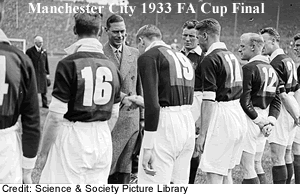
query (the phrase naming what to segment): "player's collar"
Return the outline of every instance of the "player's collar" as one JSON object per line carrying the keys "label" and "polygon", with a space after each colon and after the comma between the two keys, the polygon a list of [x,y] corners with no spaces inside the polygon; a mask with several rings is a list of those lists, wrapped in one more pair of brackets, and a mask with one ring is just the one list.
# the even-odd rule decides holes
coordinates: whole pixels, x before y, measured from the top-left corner
{"label": "player's collar", "polygon": [[69,55],[78,52],[93,52],[104,53],[103,51],[103,47],[101,43],[95,38],[84,38],[79,40],[67,48],[63,50]]}
{"label": "player's collar", "polygon": [[285,54],[283,50],[284,49],[279,49],[281,48],[277,49],[271,54],[270,59],[271,61],[276,57],[281,54]]}
{"label": "player's collar", "polygon": [[220,42],[216,42],[212,44],[207,51],[205,55],[206,56],[212,52],[213,51],[217,49],[227,49],[227,48],[225,44],[226,43]]}
{"label": "player's collar", "polygon": [[268,57],[266,56],[261,55],[257,55],[255,56],[249,60],[249,63],[255,61],[262,61],[268,63],[270,63],[270,61]]}
{"label": "player's collar", "polygon": [[[188,53],[188,54],[191,53],[195,53],[199,55],[200,57],[202,53],[202,48],[201,50],[200,46],[198,46],[196,47],[195,48],[190,50]],[[181,50],[181,53],[182,51],[185,55],[186,51],[185,53],[186,49],[184,46]]]}
{"label": "player's collar", "polygon": [[3,31],[0,29],[0,42],[4,42],[10,44],[11,45],[10,41],[9,40]]}
{"label": "player's collar", "polygon": [[171,46],[166,44],[164,41],[160,40],[156,41],[153,41],[145,50],[145,52],[152,48],[152,47],[157,46],[163,46],[167,47],[171,49]]}

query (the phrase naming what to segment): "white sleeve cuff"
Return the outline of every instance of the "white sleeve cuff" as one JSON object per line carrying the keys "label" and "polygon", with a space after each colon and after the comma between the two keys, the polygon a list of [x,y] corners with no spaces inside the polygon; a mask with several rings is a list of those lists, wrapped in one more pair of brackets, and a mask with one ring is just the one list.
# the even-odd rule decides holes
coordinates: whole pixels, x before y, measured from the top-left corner
{"label": "white sleeve cuff", "polygon": [[214,92],[208,91],[204,91],[203,94],[203,100],[213,100],[213,102],[216,98],[216,93]]}
{"label": "white sleeve cuff", "polygon": [[256,124],[262,122],[263,118],[259,115],[252,121]]}
{"label": "white sleeve cuff", "polygon": [[68,109],[68,103],[65,103],[58,99],[52,96],[51,102],[49,106],[49,109],[50,111],[58,113],[63,114],[67,113]]}
{"label": "white sleeve cuff", "polygon": [[154,147],[154,143],[155,139],[156,131],[152,132],[153,131],[144,131],[143,144],[143,148],[148,149],[152,149]]}
{"label": "white sleeve cuff", "polygon": [[22,161],[22,168],[27,169],[32,169],[36,166],[35,165],[37,159],[37,156],[33,158],[27,158],[23,156]]}
{"label": "white sleeve cuff", "polygon": [[274,127],[277,121],[275,117],[273,116],[269,116],[268,119],[270,123],[271,123]]}

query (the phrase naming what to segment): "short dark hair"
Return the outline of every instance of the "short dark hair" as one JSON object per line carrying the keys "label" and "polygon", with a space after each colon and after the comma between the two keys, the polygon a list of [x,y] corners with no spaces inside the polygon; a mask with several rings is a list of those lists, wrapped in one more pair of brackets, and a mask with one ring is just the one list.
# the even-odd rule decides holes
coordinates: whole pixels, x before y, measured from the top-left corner
{"label": "short dark hair", "polygon": [[138,41],[138,38],[143,37],[145,37],[151,40],[154,37],[161,39],[162,37],[162,35],[160,29],[154,25],[150,24],[149,25],[145,25],[139,29],[137,33],[136,38]]}
{"label": "short dark hair", "polygon": [[76,13],[74,16],[75,20],[75,28],[77,35],[98,35],[99,29],[100,31],[103,15],[103,14],[98,11],[99,10],[93,9],[93,12],[87,12],[87,10],[86,10],[83,12]]}
{"label": "short dark hair", "polygon": [[262,29],[261,28],[260,33],[261,35],[267,33],[274,38],[275,38],[275,39],[278,43],[280,40],[280,36],[277,30],[271,27],[267,27]]}
{"label": "short dark hair", "polygon": [[192,29],[196,28],[196,25],[200,22],[194,19],[191,20],[189,20],[184,23],[182,27],[182,29],[187,28],[188,29]]}
{"label": "short dark hair", "polygon": [[122,16],[115,14],[112,15],[107,19],[106,24],[106,28],[109,29],[111,25],[109,24],[119,22],[124,22],[124,20]]}
{"label": "short dark hair", "polygon": [[293,37],[294,41],[296,41],[300,39],[300,33],[298,33]]}
{"label": "short dark hair", "polygon": [[196,27],[196,31],[197,30],[201,32],[203,32],[203,31],[209,34],[218,35],[220,36],[221,30],[221,26],[217,20],[212,18],[207,18],[209,19],[205,19],[200,21],[199,22]]}

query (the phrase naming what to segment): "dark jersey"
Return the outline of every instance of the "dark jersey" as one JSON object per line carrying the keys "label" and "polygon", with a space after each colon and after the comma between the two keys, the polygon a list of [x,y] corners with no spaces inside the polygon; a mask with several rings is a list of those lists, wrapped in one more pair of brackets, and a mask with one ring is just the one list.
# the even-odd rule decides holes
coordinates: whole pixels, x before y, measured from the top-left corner
{"label": "dark jersey", "polygon": [[[202,55],[198,55],[197,53],[188,53],[187,58],[191,61],[194,68],[196,70],[198,66],[202,61],[204,57],[203,52]],[[201,86],[201,78],[200,80],[201,75],[199,71],[198,73],[199,74],[195,73],[195,86],[194,91],[202,91]]]}
{"label": "dark jersey", "polygon": [[206,56],[204,58],[202,62],[196,70],[196,74],[201,74],[201,84],[200,88],[202,87],[205,96],[205,92],[216,92],[216,98],[210,100],[223,101],[229,101],[239,99],[242,93],[242,70],[239,62],[233,53],[232,53],[226,49],[215,49],[210,53]]}
{"label": "dark jersey", "polygon": [[254,108],[254,107],[258,107],[262,109],[266,109],[270,104],[269,112],[269,116],[273,116],[276,118],[278,118],[280,111],[281,102],[279,96],[279,79],[274,69],[270,64],[263,61],[256,60],[249,63],[243,66],[243,93],[240,99],[241,106],[245,112],[251,119],[255,119],[258,115]]}
{"label": "dark jersey", "polygon": [[145,107],[145,131],[156,131],[159,117],[159,113],[160,107],[178,106],[185,105],[191,105],[193,101],[194,81],[194,69],[188,58],[180,52],[176,52],[164,46],[155,46],[143,54],[138,58],[138,63],[139,73],[142,81]]}
{"label": "dark jersey", "polygon": [[110,119],[113,104],[120,101],[120,82],[121,78],[119,72],[115,66],[104,54],[89,52],[77,52],[67,57],[59,62],[56,71],[52,95],[63,102],[68,103],[68,111],[63,117],[71,121],[80,121],[84,122],[103,121]]}
{"label": "dark jersey", "polygon": [[0,43],[0,130],[10,127],[16,124],[20,115],[21,115],[22,127],[22,143],[23,155],[28,158],[32,158],[36,156],[38,149],[40,134],[40,118],[37,91],[37,87],[34,68],[30,59],[18,49],[5,43]]}
{"label": "dark jersey", "polygon": [[[280,81],[284,83],[285,87],[284,90],[285,88],[286,93],[293,92],[294,92],[299,89],[299,86],[297,72],[296,67],[294,62],[290,57],[285,54],[279,54],[281,55],[277,55],[271,62],[271,64],[276,71],[279,77],[280,77]],[[282,89],[281,92],[283,92]]]}

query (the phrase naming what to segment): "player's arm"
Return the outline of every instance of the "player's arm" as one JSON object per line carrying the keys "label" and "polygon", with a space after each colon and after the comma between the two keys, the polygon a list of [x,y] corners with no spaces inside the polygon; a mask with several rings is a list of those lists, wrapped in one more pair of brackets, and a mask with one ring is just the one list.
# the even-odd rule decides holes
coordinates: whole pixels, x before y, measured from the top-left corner
{"label": "player's arm", "polygon": [[252,69],[246,65],[242,67],[243,73],[243,92],[240,99],[240,103],[244,111],[247,115],[248,117],[252,119],[252,121],[256,124],[261,128],[269,123],[267,119],[262,117],[262,115],[259,115],[255,110],[253,106],[251,98],[252,86],[253,81],[257,79],[259,74],[258,69]]}
{"label": "player's arm", "polygon": [[52,98],[51,102],[49,106],[49,112],[46,118],[43,130],[41,149],[40,158],[41,156],[41,168],[43,169],[48,156],[49,151],[51,147],[55,141],[58,133],[58,130],[63,120],[63,116],[68,110],[68,102],[70,98],[71,94],[71,87],[73,80],[73,73],[74,71],[73,66],[64,64],[59,62],[57,66],[53,88]]}
{"label": "player's arm", "polygon": [[25,88],[23,92],[24,92],[24,97],[21,106],[22,135],[22,143],[23,157],[22,161],[23,175],[23,179],[24,183],[31,183],[31,173],[36,161],[40,138],[40,116],[38,99],[37,92],[37,87],[35,73],[33,66],[29,58],[26,57],[23,62],[24,63],[21,67],[22,74],[24,81]]}
{"label": "player's arm", "polygon": [[[201,117],[199,118],[196,124],[196,128],[199,132],[199,136],[196,143],[196,147],[197,151],[199,151],[203,152],[207,133],[211,119],[211,117],[215,107],[215,102],[217,87],[216,82],[217,76],[216,71],[217,73],[216,67],[215,60],[214,62],[211,58],[205,57],[201,64],[199,64],[201,69],[201,79],[202,81],[201,86],[203,89],[203,98],[201,110]],[[197,126],[197,123],[199,123],[199,119],[201,120],[200,125],[201,126]]]}
{"label": "player's arm", "polygon": [[153,159],[152,150],[154,145],[154,141],[157,129],[159,118],[160,113],[160,109],[158,93],[158,73],[155,60],[151,57],[147,56],[142,56],[138,58],[138,63],[139,75],[140,75],[143,87],[144,100],[145,110],[144,117],[145,115],[145,124],[143,141],[144,155],[142,164],[144,169],[146,173],[153,175],[149,171],[153,170],[152,165]]}
{"label": "player's arm", "polygon": [[108,124],[111,132],[114,128],[119,116],[119,110],[121,98],[121,91],[120,93],[121,85],[121,76],[118,70],[116,70],[117,77],[116,75],[115,78],[114,85],[115,89],[114,102],[112,109],[111,117],[108,121]]}

